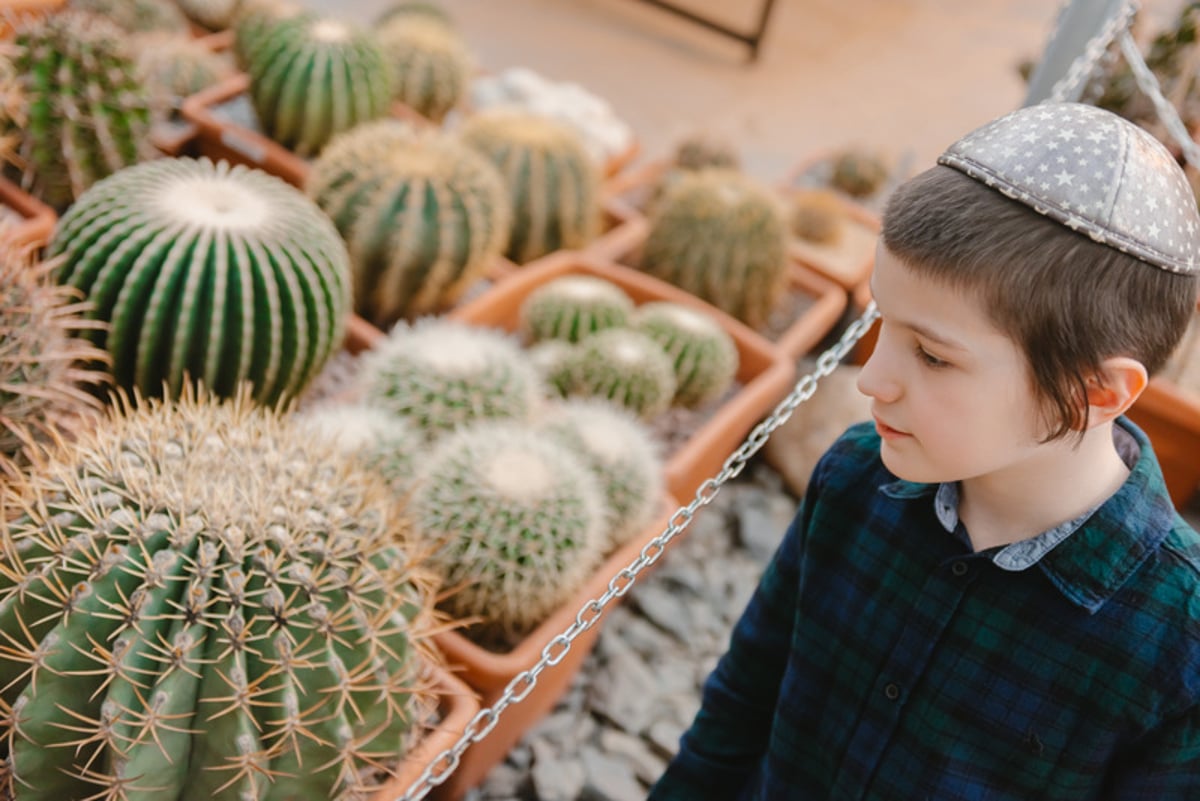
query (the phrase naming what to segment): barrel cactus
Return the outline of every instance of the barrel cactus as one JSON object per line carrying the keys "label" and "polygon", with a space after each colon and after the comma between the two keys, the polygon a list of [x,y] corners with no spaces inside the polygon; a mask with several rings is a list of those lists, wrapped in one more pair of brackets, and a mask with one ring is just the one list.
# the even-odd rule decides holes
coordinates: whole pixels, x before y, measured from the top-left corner
{"label": "barrel cactus", "polygon": [[297,413],[296,418],[303,430],[316,436],[330,439],[343,452],[358,460],[382,476],[394,492],[403,495],[417,472],[418,455],[425,444],[423,437],[410,420],[389,413],[379,408],[360,403],[342,403],[328,402]]}
{"label": "barrel cactus", "polygon": [[634,310],[634,303],[619,286],[602,278],[586,275],[567,275],[542,284],[527,295],[519,309],[520,327],[533,342],[549,339],[560,339],[574,343],[597,331],[626,325]]}
{"label": "barrel cactus", "polygon": [[345,797],[390,756],[400,756],[428,717],[434,580],[414,554],[401,510],[377,476],[363,470],[327,443],[298,436],[288,420],[241,397],[222,403],[191,393],[176,402],[126,403],[72,447],[57,449],[31,477],[3,489],[5,502],[20,513],[0,531],[0,623],[8,641],[0,653],[0,704],[8,785],[2,794],[15,800],[99,798],[151,801],[316,799]]}
{"label": "barrel cactus", "polygon": [[239,10],[241,0],[175,0],[180,10],[185,14],[187,18],[206,29],[215,31],[230,28]]}
{"label": "barrel cactus", "polygon": [[791,232],[800,239],[820,245],[835,245],[844,234],[845,210],[836,193],[829,189],[803,189],[793,191],[790,196],[790,216],[789,223]]}
{"label": "barrel cactus", "polygon": [[880,189],[889,177],[889,169],[884,159],[877,154],[864,150],[853,148],[837,152],[832,159],[830,182],[832,186],[857,198],[869,197]]}
{"label": "barrel cactus", "polygon": [[540,424],[559,438],[575,453],[581,456],[585,464],[598,480],[610,515],[606,551],[616,550],[646,528],[659,510],[665,483],[663,457],[650,429],[627,410],[604,400],[573,398],[552,405]]}
{"label": "barrel cactus", "polygon": [[86,322],[75,291],[55,283],[49,278],[50,263],[35,264],[27,252],[3,243],[4,230],[0,225],[0,477],[12,477],[29,463],[31,451],[100,408],[100,398],[88,391],[105,383],[106,373],[85,366],[104,358],[104,354],[78,335],[95,324]]}
{"label": "barrel cactus", "polygon": [[80,289],[92,306],[89,317],[110,323],[108,332],[91,332],[94,343],[110,353],[116,386],[151,396],[178,394],[189,376],[223,396],[231,395],[243,380],[252,383],[254,399],[270,404],[296,395],[341,343],[351,302],[349,262],[345,247],[327,218],[299,191],[266,172],[204,160],[163,158],[126,168],[92,187],[62,216],[47,251],[63,258],[57,270],[58,281]]}
{"label": "barrel cactus", "polygon": [[637,310],[631,326],[655,340],[664,350],[672,362],[676,379],[674,404],[695,408],[721,397],[730,388],[736,375],[739,363],[738,351],[732,337],[712,316],[678,303],[661,301],[642,304]]}
{"label": "barrel cactus", "polygon": [[787,225],[780,201],[757,180],[732,170],[715,168],[683,173],[666,189],[650,215],[650,228],[642,253],[640,268],[709,302],[755,328],[765,325],[771,311],[780,303],[786,284]]}
{"label": "barrel cactus", "polygon": [[582,340],[574,350],[571,374],[571,395],[605,398],[631,410],[643,419],[652,418],[670,407],[675,394],[676,381],[671,359],[657,342],[646,334],[628,328],[613,328],[602,331]]}
{"label": "barrel cactus", "polygon": [[156,97],[155,107],[165,112],[178,107],[183,99],[219,82],[234,73],[233,63],[223,54],[217,53],[199,39],[166,33],[146,33],[134,37],[134,51],[141,78],[148,91]]}
{"label": "barrel cactus", "polygon": [[445,22],[427,14],[399,13],[388,17],[377,30],[379,41],[385,57],[392,66],[393,97],[434,122],[440,122],[465,96],[473,65],[470,51],[460,34]]}
{"label": "barrel cactus", "polygon": [[715,167],[740,170],[740,158],[734,146],[728,141],[708,133],[694,133],[677,142],[672,158],[672,166],[684,170],[696,170]]}
{"label": "barrel cactus", "polygon": [[362,357],[360,392],[366,403],[411,420],[430,440],[466,424],[493,419],[529,419],[544,393],[538,372],[514,338],[498,330],[473,327],[453,320],[429,317],[410,324],[398,324],[383,340]]}
{"label": "barrel cactus", "polygon": [[447,9],[441,4],[427,0],[402,0],[391,3],[376,19],[376,24],[380,25],[401,17],[416,17],[439,22],[446,26],[451,27],[455,25],[454,19]]}
{"label": "barrel cactus", "polygon": [[546,339],[539,342],[534,343],[526,349],[526,353],[540,376],[543,384],[551,397],[567,397],[571,392],[576,346],[562,339]]}
{"label": "barrel cactus", "polygon": [[235,61],[240,68],[244,69],[250,58],[261,50],[267,32],[278,22],[303,15],[307,12],[307,6],[291,0],[240,0],[232,20],[231,25],[234,35],[232,50]]}
{"label": "barrel cactus", "polygon": [[250,95],[259,120],[267,136],[303,157],[315,156],[334,135],[362,123],[385,116],[389,110],[391,83],[388,65],[374,34],[337,18],[302,14],[266,23],[253,51],[247,53],[246,70],[250,77]]}
{"label": "barrel cactus", "polygon": [[501,177],[488,161],[447,135],[435,130],[420,130],[398,120],[382,120],[360,126],[335,138],[315,161],[304,189],[332,219],[349,246],[354,275],[354,295],[357,313],[384,329],[397,321],[445,310],[486,273],[489,264],[500,255],[507,240],[510,208]]}
{"label": "barrel cactus", "polygon": [[22,106],[5,115],[3,136],[15,133],[19,143],[8,173],[27,190],[60,212],[96,181],[150,155],[152,149],[148,138],[153,110],[137,68],[127,32],[99,16],[80,11],[67,11],[22,21],[11,46]]}
{"label": "barrel cactus", "polygon": [[67,4],[68,8],[91,13],[108,20],[128,32],[135,33],[158,31],[186,35],[189,31],[187,19],[174,0],[70,0]]}
{"label": "barrel cactus", "polygon": [[522,264],[555,250],[580,248],[592,240],[598,232],[600,219],[599,170],[587,151],[579,134],[566,124],[547,117],[516,109],[494,108],[476,113],[459,130],[464,142],[483,153],[503,174],[513,208],[511,232],[506,253],[511,260]]}
{"label": "barrel cactus", "polygon": [[480,618],[483,622],[470,632],[484,642],[511,642],[532,630],[580,588],[602,559],[608,523],[598,482],[575,454],[552,434],[512,422],[492,421],[469,426],[440,441],[415,484],[407,509],[416,534],[434,545],[428,562],[444,586],[457,589],[440,607],[453,618]]}

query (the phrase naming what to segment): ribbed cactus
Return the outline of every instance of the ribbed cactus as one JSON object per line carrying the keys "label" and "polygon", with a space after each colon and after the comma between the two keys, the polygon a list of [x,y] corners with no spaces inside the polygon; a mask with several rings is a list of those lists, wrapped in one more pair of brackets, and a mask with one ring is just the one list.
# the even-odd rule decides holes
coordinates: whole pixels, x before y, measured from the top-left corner
{"label": "ribbed cactus", "polygon": [[345,247],[327,218],[301,192],[268,173],[239,166],[186,159],[159,159],[122,170],[87,191],[59,221],[48,250],[63,257],[57,280],[80,289],[93,306],[89,317],[110,323],[108,333],[96,332],[94,342],[110,353],[116,385],[151,396],[179,394],[188,374],[221,395],[232,395],[240,381],[251,382],[255,398],[268,404],[296,395],[341,343],[351,302],[349,265]]}
{"label": "ribbed cactus", "polygon": [[20,511],[0,532],[0,624],[7,640],[0,652],[0,723],[9,776],[2,796],[19,801],[96,798],[154,801],[332,799],[360,789],[372,771],[401,756],[427,714],[434,581],[415,554],[401,510],[378,477],[360,468],[323,441],[300,437],[287,420],[242,398],[221,404],[187,395],[177,403],[126,404],[72,448],[61,448],[34,475],[4,490],[7,508]]}
{"label": "ribbed cactus", "polygon": [[360,126],[335,138],[314,162],[305,190],[332,219],[349,246],[354,272],[355,311],[383,329],[397,321],[445,310],[483,276],[490,262],[500,255],[507,240],[510,209],[502,179],[486,159],[437,130],[420,130],[396,120],[382,120]]}
{"label": "ribbed cactus", "polygon": [[844,233],[845,211],[842,202],[831,189],[802,189],[793,191],[789,196],[790,214],[789,224],[791,232],[801,239],[818,244],[831,245],[840,240]]}
{"label": "ribbed cactus", "polygon": [[[12,53],[20,88],[22,107],[2,122],[18,126],[19,143],[10,172],[23,187],[60,212],[98,180],[151,154],[148,136],[152,110],[125,31],[97,15],[76,11],[67,11],[22,22],[16,33]],[[13,134],[11,127],[0,136]]]}
{"label": "ribbed cactus", "polygon": [[831,184],[836,188],[855,197],[867,197],[880,189],[889,176],[889,169],[882,157],[868,151],[856,149],[847,149],[834,155],[831,166]]}
{"label": "ribbed cactus", "polygon": [[179,8],[187,18],[203,27],[214,31],[227,29],[232,25],[241,4],[241,0],[175,0]]}
{"label": "ribbed cactus", "polygon": [[28,252],[4,244],[4,228],[0,225],[0,478],[13,476],[29,462],[30,451],[100,408],[100,400],[87,389],[103,384],[107,373],[88,368],[86,363],[104,359],[104,354],[78,335],[94,324],[85,321],[76,293],[53,282],[48,275],[51,263],[34,264]]}
{"label": "ribbed cactus", "polygon": [[629,409],[644,419],[650,419],[664,411],[671,405],[676,390],[676,381],[671,359],[657,342],[646,334],[627,328],[614,328],[604,330],[582,340],[575,348],[571,370],[571,395],[605,398]]}
{"label": "ribbed cactus", "polygon": [[606,552],[617,549],[643,530],[659,510],[664,484],[664,465],[662,456],[651,431],[628,411],[607,401],[594,399],[571,399],[551,405],[541,424],[557,436],[575,453],[581,455],[586,465],[598,479],[610,516]]}
{"label": "ribbed cactus", "polygon": [[177,108],[183,99],[219,82],[234,73],[233,63],[224,54],[215,52],[199,39],[168,33],[147,33],[134,36],[134,50],[141,79],[156,99],[155,106],[165,111]]}
{"label": "ribbed cactus", "polygon": [[450,13],[439,3],[426,0],[401,0],[390,4],[376,19],[376,25],[381,25],[399,17],[418,17],[439,22],[450,27],[454,26],[454,20]]}
{"label": "ribbed cactus", "polygon": [[494,107],[475,114],[459,130],[464,141],[484,154],[502,172],[513,206],[511,233],[506,253],[510,259],[522,264],[555,250],[580,248],[592,240],[598,232],[600,215],[598,167],[588,154],[580,135],[564,123],[526,111]]}
{"label": "ribbed cactus", "polygon": [[634,303],[620,287],[605,279],[586,275],[567,275],[545,283],[531,291],[522,302],[519,310],[520,328],[533,342],[549,339],[559,339],[574,343],[597,331],[626,325],[634,310]]}
{"label": "ribbed cactus", "polygon": [[388,113],[391,93],[389,66],[374,34],[337,18],[303,14],[266,23],[252,51],[248,51],[245,69],[250,77],[250,96],[265,134],[303,158],[316,155],[335,134]]}
{"label": "ribbed cactus", "polygon": [[388,18],[377,30],[380,45],[392,68],[392,96],[434,122],[440,122],[465,96],[474,62],[466,43],[454,28],[433,16],[414,13],[399,13]]}
{"label": "ribbed cactus", "polygon": [[736,150],[729,141],[706,133],[695,133],[679,141],[676,145],[672,159],[672,166],[684,170],[696,170],[715,167],[719,168],[740,169],[740,159]]}
{"label": "ribbed cactus", "polygon": [[266,34],[276,22],[306,14],[307,6],[291,0],[241,0],[232,21],[231,26],[234,32],[233,54],[238,67],[244,70],[252,55],[259,53]]}
{"label": "ribbed cactus", "polygon": [[159,31],[186,35],[190,32],[187,19],[174,0],[69,0],[66,8],[92,13],[109,21],[126,31],[133,33]]}
{"label": "ribbed cactus", "polygon": [[738,350],[732,337],[712,316],[674,302],[651,302],[639,306],[632,322],[633,328],[649,336],[663,348],[672,362],[676,379],[675,404],[695,408],[721,397],[732,386],[739,364]]}
{"label": "ribbed cactus", "polygon": [[551,397],[565,397],[571,392],[574,357],[576,346],[564,340],[556,339],[547,339],[533,344],[526,349],[526,353],[541,377],[543,383]]}
{"label": "ribbed cactus", "polygon": [[362,357],[360,387],[364,401],[395,415],[408,418],[431,439],[466,424],[493,419],[527,420],[533,413],[544,392],[537,370],[513,338],[499,330],[474,327],[450,319],[429,317],[394,327],[386,338]]}
{"label": "ribbed cactus", "polygon": [[650,215],[650,229],[643,250],[640,268],[715,305],[753,327],[763,326],[773,308],[780,302],[785,288],[787,228],[781,202],[760,182],[735,171],[715,168],[682,173],[676,182],[668,187]]}
{"label": "ribbed cactus", "polygon": [[328,402],[297,413],[296,419],[302,430],[330,440],[344,453],[360,461],[368,468],[380,474],[396,494],[405,493],[417,471],[418,456],[425,447],[424,437],[411,421],[366,404]]}
{"label": "ribbed cactus", "polygon": [[534,628],[578,590],[598,564],[603,552],[607,522],[600,487],[580,459],[553,435],[524,425],[494,421],[467,427],[440,441],[416,482],[407,509],[417,535],[435,546],[429,561],[445,587],[460,588],[440,607],[455,618],[480,617],[483,622],[472,632],[485,642],[516,639]]}

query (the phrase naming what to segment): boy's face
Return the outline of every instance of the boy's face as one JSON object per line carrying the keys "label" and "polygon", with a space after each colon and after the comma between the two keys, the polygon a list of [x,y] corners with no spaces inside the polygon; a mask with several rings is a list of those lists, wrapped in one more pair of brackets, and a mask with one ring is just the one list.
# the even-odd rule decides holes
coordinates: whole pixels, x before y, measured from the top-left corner
{"label": "boy's face", "polygon": [[1025,356],[1011,339],[994,326],[977,301],[945,285],[918,276],[880,244],[871,284],[882,322],[876,347],[860,374],[857,388],[872,399],[872,413],[882,439],[881,454],[885,466],[899,478],[922,483],[948,482],[1001,473],[1027,465],[1040,445],[1039,402],[1033,393]]}

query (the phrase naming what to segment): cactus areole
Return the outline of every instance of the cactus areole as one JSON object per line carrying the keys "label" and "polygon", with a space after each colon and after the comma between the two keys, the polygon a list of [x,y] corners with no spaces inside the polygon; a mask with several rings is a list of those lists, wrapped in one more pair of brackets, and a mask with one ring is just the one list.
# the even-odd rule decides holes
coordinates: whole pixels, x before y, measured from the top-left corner
{"label": "cactus areole", "polygon": [[190,391],[177,404],[154,401],[125,406],[69,449],[62,449],[28,479],[2,489],[9,525],[0,529],[0,796],[20,801],[101,798],[128,801],[335,799],[360,788],[371,772],[399,757],[429,700],[425,652],[432,623],[432,584],[403,546],[400,510],[377,477],[356,467],[321,440],[299,436],[289,420],[239,397],[230,403],[197,400]]}

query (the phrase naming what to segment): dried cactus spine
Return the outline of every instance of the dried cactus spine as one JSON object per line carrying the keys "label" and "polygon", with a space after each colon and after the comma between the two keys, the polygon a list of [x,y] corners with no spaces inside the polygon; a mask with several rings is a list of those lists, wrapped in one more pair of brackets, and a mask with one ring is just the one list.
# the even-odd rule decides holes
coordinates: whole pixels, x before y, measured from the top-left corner
{"label": "dried cactus spine", "polygon": [[598,167],[588,154],[580,135],[564,123],[529,112],[512,109],[495,108],[476,113],[461,128],[462,140],[485,155],[501,172],[511,200],[513,216],[506,256],[522,264],[556,250],[579,248],[591,241],[598,231],[600,216]]}
{"label": "dried cactus spine", "polygon": [[0,659],[12,786],[17,798],[82,798],[94,794],[133,799],[336,797],[360,784],[359,771],[400,750],[427,697],[422,685],[432,624],[432,581],[412,552],[402,550],[407,526],[379,478],[355,466],[331,446],[299,437],[287,420],[242,398],[222,405],[188,395],[176,403],[125,405],[104,424],[86,433],[78,447],[58,449],[32,477],[4,490],[6,503],[24,513],[0,532],[5,579],[0,583],[0,620],[14,637]]}
{"label": "dried cactus spine", "polygon": [[364,124],[335,138],[315,161],[305,190],[332,219],[348,244],[354,269],[354,295],[357,312],[383,329],[398,321],[444,310],[484,275],[489,263],[501,253],[507,240],[510,208],[501,177],[485,159],[439,131],[419,130],[393,119]]}
{"label": "dried cactus spine", "polygon": [[523,301],[519,310],[520,327],[532,342],[548,339],[559,339],[574,343],[593,333],[610,328],[626,326],[634,310],[634,303],[619,286],[602,278],[586,275],[567,275],[545,283],[531,291]]}
{"label": "dried cactus spine", "polygon": [[392,69],[393,97],[433,121],[440,122],[465,96],[472,68],[472,58],[465,42],[453,27],[428,14],[411,12],[394,14],[385,21],[378,30],[380,46]]}
{"label": "dried cactus spine", "polygon": [[612,328],[587,337],[576,346],[573,356],[571,395],[605,398],[631,410],[643,419],[650,419],[669,408],[675,393],[676,381],[671,360],[657,342],[644,333],[626,328]]}
{"label": "dried cactus spine", "polygon": [[709,302],[753,327],[762,327],[780,300],[785,287],[787,227],[781,203],[770,191],[754,179],[737,172],[715,168],[681,173],[653,207],[641,262],[642,269]]}
{"label": "dried cactus spine", "polygon": [[242,380],[254,384],[253,397],[268,404],[297,395],[341,342],[351,299],[349,265],[345,247],[329,220],[300,192],[276,177],[240,166],[184,158],[156,160],[125,169],[92,187],[62,218],[49,245],[49,253],[63,256],[57,279],[82,291],[92,305],[89,317],[109,323],[109,332],[93,332],[93,342],[110,353],[116,386],[151,396],[179,394],[188,375],[223,397],[233,394]]}
{"label": "dried cactus spine", "polygon": [[731,335],[710,315],[677,303],[661,301],[643,304],[637,308],[632,324],[632,328],[646,334],[661,346],[672,362],[677,383],[673,403],[691,408],[699,407],[722,396],[733,383],[739,364],[737,347]]}

